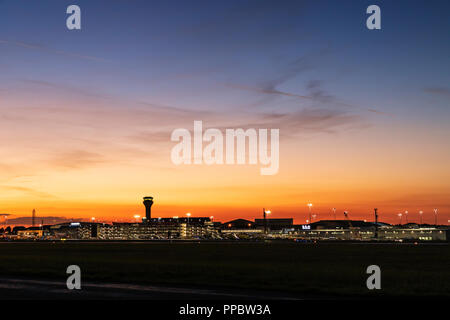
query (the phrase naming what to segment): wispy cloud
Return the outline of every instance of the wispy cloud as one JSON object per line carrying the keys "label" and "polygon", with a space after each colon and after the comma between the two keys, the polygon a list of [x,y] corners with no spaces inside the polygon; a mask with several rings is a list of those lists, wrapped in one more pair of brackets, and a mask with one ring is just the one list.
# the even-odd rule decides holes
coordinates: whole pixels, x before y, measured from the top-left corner
{"label": "wispy cloud", "polygon": [[[231,84],[226,85],[231,88],[250,91],[263,94],[280,96],[293,97],[291,98],[306,100],[312,102],[316,101],[316,102],[332,104],[338,106],[365,111],[382,115],[392,115],[392,114],[377,110],[373,108],[364,107],[351,104],[340,101],[336,98],[334,96],[330,95],[323,90],[319,88],[317,84],[312,85],[311,83],[316,81],[308,82],[307,88],[310,94],[306,95],[297,94],[283,91],[270,87],[254,87],[245,85]],[[257,104],[267,103],[267,100],[260,100]]]}
{"label": "wispy cloud", "polygon": [[297,112],[283,113],[261,114],[261,119],[266,122],[262,125],[267,127],[280,128],[284,136],[295,136],[303,134],[318,133],[334,133],[339,130],[342,130],[346,128],[364,127],[368,125],[361,116],[351,114],[344,111],[321,108],[306,108]]}
{"label": "wispy cloud", "polygon": [[446,87],[429,87],[424,89],[425,92],[433,94],[442,95],[448,97],[450,97],[450,88]]}
{"label": "wispy cloud", "polygon": [[[307,108],[294,112],[287,112],[267,113],[263,112],[241,113],[239,119],[223,113],[221,117],[207,118],[209,117],[198,118],[195,120],[203,120],[204,130],[211,128],[220,129],[223,133],[227,129],[237,128],[248,129],[250,128],[261,129],[271,128],[280,129],[281,136],[285,138],[294,138],[303,135],[324,133],[329,134],[335,133],[341,130],[366,128],[369,124],[360,116],[351,114],[345,111],[320,108]],[[170,138],[173,128],[166,128],[166,130],[152,131],[142,131],[135,135],[128,137],[130,141],[134,141],[140,143],[162,144],[170,142]],[[193,122],[186,119],[183,123],[185,129],[192,130]]]}
{"label": "wispy cloud", "polygon": [[105,99],[113,99],[114,97],[110,95],[98,92],[94,92],[93,90],[88,89],[60,83],[51,82],[43,80],[28,79],[17,79],[16,80],[33,86],[40,87],[45,87],[51,89],[56,89],[60,91],[64,91],[83,96],[90,97]]}
{"label": "wispy cloud", "polygon": [[246,85],[232,84],[226,84],[226,86],[231,88],[244,90],[251,91],[259,93],[268,94],[272,94],[285,96],[299,98],[312,100],[312,97],[286,92],[281,91],[277,89],[269,87],[263,88],[265,87],[254,87]]}
{"label": "wispy cloud", "polygon": [[0,185],[0,189],[1,189],[9,191],[17,191],[25,193],[31,196],[39,197],[44,198],[55,198],[55,196],[51,194],[44,192],[39,191],[31,188],[18,186],[2,185]]}
{"label": "wispy cloud", "polygon": [[16,41],[4,40],[0,39],[0,44],[11,45],[17,47],[34,50],[36,50],[50,54],[59,55],[68,57],[99,62],[112,62],[106,59],[89,55],[86,55],[59,50],[53,49],[43,45],[27,43],[26,42]]}
{"label": "wispy cloud", "polygon": [[64,152],[56,155],[48,161],[53,165],[57,167],[67,168],[72,169],[77,169],[87,167],[98,164],[106,162],[105,158],[102,155],[95,153],[82,150],[72,150],[74,151]]}
{"label": "wispy cloud", "polygon": [[305,78],[307,72],[314,69],[319,65],[322,58],[330,52],[329,48],[324,48],[315,52],[308,53],[281,66],[276,70],[271,78],[260,81],[252,85],[233,83],[225,83],[226,87],[233,89],[243,90],[262,95],[261,99],[249,105],[252,107],[258,107],[272,101],[278,97],[287,97],[299,100],[303,102],[302,107],[306,102],[310,106],[323,107],[323,105],[332,105],[336,107],[341,107],[379,114],[388,115],[393,115],[373,108],[374,107],[360,106],[345,102],[338,98],[328,93],[323,87],[323,81],[315,79],[308,80],[304,88],[304,93],[295,93],[280,89],[282,85],[297,77],[301,76]]}

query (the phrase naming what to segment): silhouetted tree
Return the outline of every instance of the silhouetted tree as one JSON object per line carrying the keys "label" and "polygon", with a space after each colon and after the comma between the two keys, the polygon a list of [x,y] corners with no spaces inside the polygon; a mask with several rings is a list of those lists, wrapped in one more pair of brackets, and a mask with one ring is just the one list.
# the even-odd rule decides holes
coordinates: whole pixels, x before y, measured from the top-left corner
{"label": "silhouetted tree", "polygon": [[17,226],[12,229],[12,234],[18,234],[16,233],[20,230],[24,230],[27,228],[23,226]]}

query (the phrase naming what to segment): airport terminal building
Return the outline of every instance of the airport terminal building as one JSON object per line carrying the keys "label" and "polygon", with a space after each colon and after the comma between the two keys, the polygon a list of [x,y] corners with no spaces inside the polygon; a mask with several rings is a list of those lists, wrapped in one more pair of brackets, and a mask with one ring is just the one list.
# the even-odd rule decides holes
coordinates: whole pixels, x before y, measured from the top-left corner
{"label": "airport terminal building", "polygon": [[319,240],[359,240],[368,241],[372,240],[389,241],[449,241],[450,237],[450,233],[449,229],[435,226],[412,224],[395,226],[383,223],[378,223],[354,220],[353,221],[339,220],[323,220],[307,225],[295,226],[289,229],[284,229],[283,233],[291,237],[302,239]]}
{"label": "airport terminal building", "polygon": [[151,208],[153,204],[153,197],[144,197],[145,215],[141,222],[129,223],[72,222],[29,228],[21,227],[14,233],[3,234],[3,237],[22,239],[62,240],[66,239],[83,240],[169,240],[173,239],[188,240],[214,240],[229,239],[233,240],[286,239],[313,241],[321,240],[328,241],[450,241],[450,232],[448,226],[419,225],[412,223],[405,225],[394,225],[356,220],[323,220],[304,225],[297,225],[292,218],[262,219],[249,220],[243,219],[236,219],[224,223],[214,222],[209,217],[191,217],[189,213],[184,217],[160,218],[151,218]]}
{"label": "airport terminal building", "polygon": [[97,238],[104,240],[135,240],[158,239],[201,239],[214,238],[217,232],[214,228],[212,223],[209,218],[190,218],[188,222],[186,218],[159,218],[143,223],[117,223],[110,225],[97,225]]}
{"label": "airport terminal building", "polygon": [[75,222],[51,226],[52,234],[59,238],[87,240],[148,240],[171,239],[213,239],[217,238],[218,232],[209,218],[190,218],[189,220],[182,218],[157,218],[144,223],[115,223],[111,224]]}
{"label": "airport terminal building", "polygon": [[[253,221],[241,219],[237,219],[222,224],[221,229],[221,234],[233,234],[237,237],[246,238],[250,236],[259,237],[264,236],[272,238],[278,238],[308,240],[331,240],[342,241],[349,240],[370,241],[374,240],[385,241],[450,241],[450,233],[449,228],[426,225],[409,224],[407,225],[395,226],[383,223],[378,223],[355,220],[323,220],[309,224],[303,225],[295,225],[292,219],[259,219]],[[263,230],[266,225],[267,233]]]}

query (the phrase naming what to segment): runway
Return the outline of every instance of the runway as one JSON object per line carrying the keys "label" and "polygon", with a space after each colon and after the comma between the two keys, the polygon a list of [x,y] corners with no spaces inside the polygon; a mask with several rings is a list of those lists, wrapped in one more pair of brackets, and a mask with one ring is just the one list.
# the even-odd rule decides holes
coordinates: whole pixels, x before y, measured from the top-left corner
{"label": "runway", "polygon": [[0,277],[0,298],[4,300],[10,299],[53,300],[64,300],[79,299],[83,300],[98,299],[107,300],[111,299],[128,300],[142,299],[155,300],[274,300],[300,300],[300,298],[279,293],[224,289],[187,288],[167,286],[139,285],[133,284],[105,283],[98,283],[88,282],[82,283],[80,290],[69,290],[66,285],[65,280],[61,281],[36,279],[10,278]]}

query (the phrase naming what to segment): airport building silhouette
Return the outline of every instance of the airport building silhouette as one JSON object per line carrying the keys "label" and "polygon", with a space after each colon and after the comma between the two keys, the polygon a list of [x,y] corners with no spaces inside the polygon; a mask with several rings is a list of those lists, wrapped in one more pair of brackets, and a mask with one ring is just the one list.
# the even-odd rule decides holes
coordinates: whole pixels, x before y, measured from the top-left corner
{"label": "airport building silhouette", "polygon": [[152,196],[145,196],[143,200],[145,215],[140,222],[117,223],[83,222],[72,222],[36,227],[23,228],[14,233],[7,233],[8,237],[23,239],[45,239],[49,240],[68,239],[93,240],[167,240],[178,239],[195,240],[208,239],[212,240],[279,239],[290,239],[301,241],[334,240],[340,241],[347,240],[354,240],[370,241],[374,240],[391,241],[450,241],[450,232],[447,226],[439,226],[421,225],[410,223],[406,225],[396,226],[378,222],[370,222],[354,220],[323,220],[305,225],[296,225],[292,218],[258,219],[252,221],[244,219],[237,219],[222,223],[213,221],[208,217],[191,217],[153,218],[151,211],[154,200]]}

